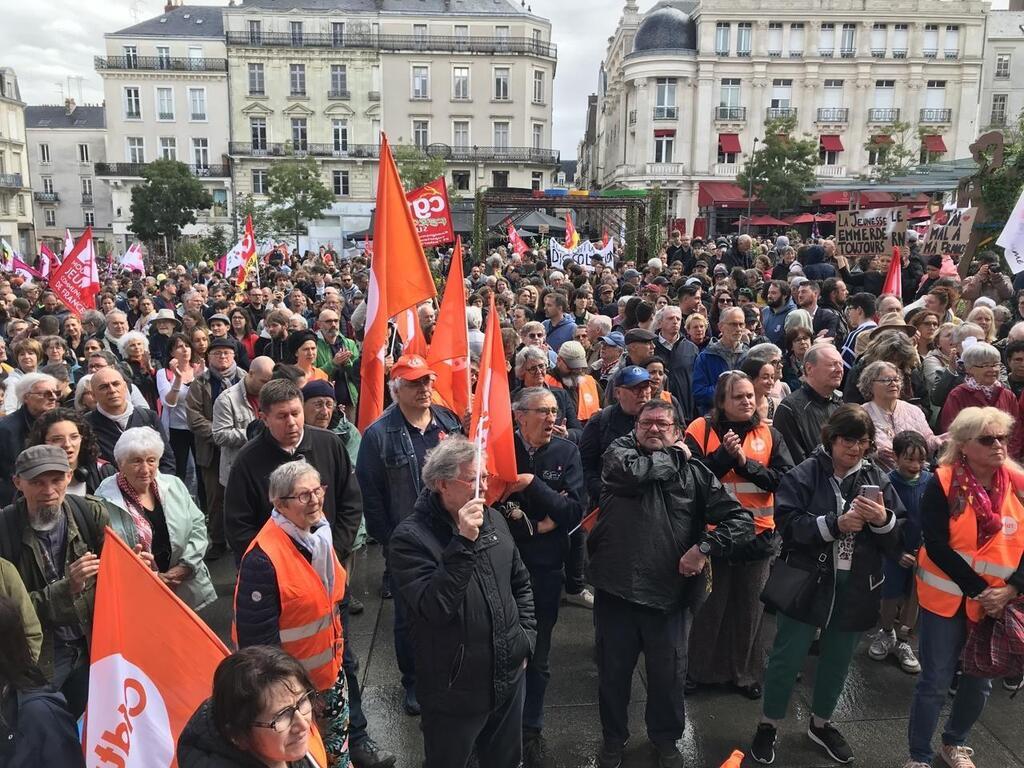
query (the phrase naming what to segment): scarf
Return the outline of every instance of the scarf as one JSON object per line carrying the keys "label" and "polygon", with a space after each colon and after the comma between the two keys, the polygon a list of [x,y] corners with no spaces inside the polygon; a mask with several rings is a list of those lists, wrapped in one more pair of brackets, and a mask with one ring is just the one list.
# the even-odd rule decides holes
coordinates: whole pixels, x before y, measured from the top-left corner
{"label": "scarf", "polygon": [[995,401],[999,394],[999,390],[1002,386],[998,379],[993,385],[981,385],[974,377],[967,375],[964,380],[964,384],[968,389],[982,392],[987,401],[991,403]]}
{"label": "scarf", "polygon": [[237,375],[237,363],[232,363],[230,367],[222,374],[217,373],[214,369],[208,368],[211,387],[211,402],[216,400],[224,389],[231,386]]}
{"label": "scarf", "polygon": [[275,509],[271,512],[271,519],[276,524],[292,539],[312,554],[312,567],[319,577],[328,594],[332,593],[334,584],[335,572],[333,566],[333,541],[331,529],[324,518],[308,532],[302,530]]}
{"label": "scarf", "polygon": [[[151,523],[146,516],[144,508],[135,490],[120,471],[116,476],[117,486],[125,499],[127,510],[135,526],[139,541],[145,551],[152,552],[153,531]],[[161,503],[158,489],[155,482],[151,485],[151,490],[157,503]]]}
{"label": "scarf", "polygon": [[953,475],[947,500],[952,519],[958,518],[969,504],[973,510],[977,521],[977,543],[979,548],[1002,530],[1001,507],[1006,494],[1010,488],[1009,471],[1004,467],[1000,467],[993,476],[993,483],[991,492],[986,491],[978,481],[965,458],[961,456],[960,460],[953,466]]}
{"label": "scarf", "polygon": [[100,414],[117,423],[122,431],[126,429],[129,420],[134,411],[134,406],[130,398],[130,392],[126,395],[125,410],[121,415],[115,415],[105,411],[97,402],[96,409]]}

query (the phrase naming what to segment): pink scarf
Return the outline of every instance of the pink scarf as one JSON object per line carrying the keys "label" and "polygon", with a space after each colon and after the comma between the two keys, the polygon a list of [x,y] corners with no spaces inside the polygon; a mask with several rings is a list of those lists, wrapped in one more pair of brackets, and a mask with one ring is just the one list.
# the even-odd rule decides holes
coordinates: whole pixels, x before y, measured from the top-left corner
{"label": "pink scarf", "polygon": [[1011,487],[1009,471],[1004,467],[1000,467],[993,476],[992,492],[988,492],[981,485],[967,463],[966,458],[962,457],[954,466],[948,501],[952,519],[958,518],[969,504],[974,511],[977,522],[977,547],[981,547],[1002,530],[1001,507],[1006,494]]}
{"label": "pink scarf", "polygon": [[[144,508],[135,490],[125,478],[121,472],[116,475],[118,488],[125,499],[127,510],[132,519],[137,531],[139,542],[145,551],[152,552],[153,531],[151,523],[146,516]],[[159,504],[159,493],[155,482],[150,489]]]}

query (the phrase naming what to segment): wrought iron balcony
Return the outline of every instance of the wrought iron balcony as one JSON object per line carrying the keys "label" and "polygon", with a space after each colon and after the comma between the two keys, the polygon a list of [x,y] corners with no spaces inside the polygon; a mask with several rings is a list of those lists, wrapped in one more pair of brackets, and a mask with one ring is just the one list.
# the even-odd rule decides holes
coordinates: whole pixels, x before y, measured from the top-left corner
{"label": "wrought iron balcony", "polygon": [[23,188],[23,176],[19,173],[9,173],[5,174],[0,174],[0,188],[11,189],[19,189]]}
{"label": "wrought iron balcony", "polygon": [[227,72],[227,60],[218,58],[165,57],[155,56],[95,56],[94,61],[95,70],[152,70],[193,72],[197,71],[212,72]]}
{"label": "wrought iron balcony", "polygon": [[81,205],[93,205],[93,195],[89,193],[83,193],[81,197]]}
{"label": "wrought iron balcony", "polygon": [[903,48],[898,49],[894,48],[892,51],[892,55],[894,59],[903,59],[907,58],[907,49]]}
{"label": "wrought iron balcony", "polygon": [[944,52],[944,58],[948,60],[954,60],[959,58],[959,49],[945,49]]}
{"label": "wrought iron balcony", "polygon": [[498,37],[380,34],[355,34],[350,32],[344,36],[337,36],[330,33],[305,33],[295,36],[288,32],[272,32],[228,31],[226,35],[227,43],[233,45],[268,47],[297,47],[366,49],[396,52],[431,52],[452,53],[459,52],[489,54],[523,54],[551,58],[557,58],[557,47],[551,43],[526,37]]}
{"label": "wrought iron balcony", "polygon": [[797,109],[794,107],[776,107],[766,109],[766,120],[773,120],[782,118],[797,117]]}
{"label": "wrought iron balcony", "polygon": [[348,100],[351,96],[350,92],[346,89],[330,89],[328,93],[328,98],[333,99]]}
{"label": "wrought iron balcony", "polygon": [[924,58],[933,59],[937,58],[938,54],[937,49],[926,49],[922,51]]}
{"label": "wrought iron balcony", "polygon": [[920,110],[919,122],[924,123],[947,123],[951,122],[952,111],[951,108],[926,108]]}
{"label": "wrought iron balcony", "polygon": [[849,108],[819,108],[817,111],[817,122],[822,123],[844,123],[848,122]]}
{"label": "wrought iron balcony", "polygon": [[[95,172],[97,176],[108,177],[134,177],[141,178],[148,163],[95,163]],[[230,177],[230,172],[228,167],[224,165],[188,165],[189,172],[196,177],[205,178],[225,178]]]}
{"label": "wrought iron balcony", "polygon": [[653,119],[677,119],[678,115],[678,106],[655,106],[653,110]]}
{"label": "wrought iron balcony", "polygon": [[560,154],[558,150],[543,148],[508,146],[488,146],[452,147],[442,144],[432,144],[427,149],[427,153],[433,156],[439,156],[452,161],[471,162],[524,163],[554,165],[560,161]]}
{"label": "wrought iron balcony", "polygon": [[237,156],[262,157],[337,157],[363,159],[370,158],[377,158],[379,154],[379,145],[361,144],[308,143],[298,149],[293,143],[263,143],[257,144],[238,142],[230,142],[229,147],[229,154]]}
{"label": "wrought iron balcony", "polygon": [[900,108],[872,108],[868,110],[868,122],[873,123],[890,123],[897,122],[900,118]]}
{"label": "wrought iron balcony", "polygon": [[841,51],[841,58],[854,58],[856,55],[856,48],[842,48]]}
{"label": "wrought iron balcony", "polygon": [[716,108],[715,119],[719,121],[746,121],[746,108],[734,106],[719,106]]}
{"label": "wrought iron balcony", "polygon": [[59,194],[55,192],[40,192],[38,191],[33,193],[34,201],[42,203],[59,203],[60,201]]}
{"label": "wrought iron balcony", "polygon": [[874,58],[884,58],[886,51],[884,48],[879,49],[873,48],[871,51],[871,56]]}

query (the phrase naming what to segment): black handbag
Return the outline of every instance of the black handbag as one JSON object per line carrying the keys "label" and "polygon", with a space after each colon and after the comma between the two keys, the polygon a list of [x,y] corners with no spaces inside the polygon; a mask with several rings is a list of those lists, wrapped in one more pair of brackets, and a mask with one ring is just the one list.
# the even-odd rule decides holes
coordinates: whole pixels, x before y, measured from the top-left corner
{"label": "black handbag", "polygon": [[814,570],[807,570],[793,565],[781,557],[774,562],[768,579],[760,596],[761,601],[771,610],[787,616],[798,617],[804,622],[822,626],[826,623],[828,602],[817,599],[821,585],[831,568],[829,564],[827,553],[820,553]]}

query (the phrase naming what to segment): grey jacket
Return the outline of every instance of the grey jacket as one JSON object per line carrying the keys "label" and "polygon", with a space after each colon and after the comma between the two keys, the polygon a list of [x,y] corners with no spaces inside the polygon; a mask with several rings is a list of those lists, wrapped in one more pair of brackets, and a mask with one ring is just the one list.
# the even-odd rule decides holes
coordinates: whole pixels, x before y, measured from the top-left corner
{"label": "grey jacket", "polygon": [[231,468],[238,452],[247,442],[246,427],[256,419],[256,415],[250,407],[246,398],[244,377],[241,381],[222,392],[213,405],[212,432],[212,440],[220,449],[220,461],[219,478],[221,485],[226,487]]}

